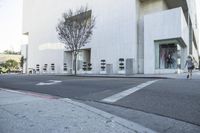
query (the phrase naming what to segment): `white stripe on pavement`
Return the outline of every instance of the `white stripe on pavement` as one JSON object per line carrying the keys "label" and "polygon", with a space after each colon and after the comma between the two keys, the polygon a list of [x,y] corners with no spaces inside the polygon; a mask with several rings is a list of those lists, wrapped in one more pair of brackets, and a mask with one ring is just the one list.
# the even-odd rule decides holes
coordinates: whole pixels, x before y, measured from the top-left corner
{"label": "white stripe on pavement", "polygon": [[109,103],[113,103],[131,94],[141,89],[142,89],[147,86],[153,84],[153,83],[159,81],[157,80],[152,80],[154,81],[149,81],[145,83],[143,83],[137,86],[121,92],[113,95],[109,97],[102,99],[101,101]]}
{"label": "white stripe on pavement", "polygon": [[37,85],[41,85],[39,86],[46,85],[52,85],[57,84],[62,82],[63,81],[55,80],[48,80],[48,82],[42,82],[35,84]]}

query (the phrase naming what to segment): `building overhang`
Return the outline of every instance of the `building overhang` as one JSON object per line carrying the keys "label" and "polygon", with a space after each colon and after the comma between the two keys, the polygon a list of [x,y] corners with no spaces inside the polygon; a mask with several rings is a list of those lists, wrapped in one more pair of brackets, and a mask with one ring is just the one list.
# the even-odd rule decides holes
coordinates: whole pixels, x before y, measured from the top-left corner
{"label": "building overhang", "polygon": [[[186,0],[164,0],[166,3],[168,8],[171,9],[179,7],[181,7],[184,13],[186,20],[187,22],[188,14],[188,5]],[[140,0],[142,2],[149,1],[151,0]]]}
{"label": "building overhang", "polygon": [[183,39],[184,38],[178,37],[176,38],[171,38],[158,40],[154,40],[155,43],[163,44],[167,44],[172,43],[173,44],[177,44],[182,48],[188,47],[187,46],[187,45]]}
{"label": "building overhang", "polygon": [[169,9],[178,8],[176,7],[181,7],[183,11],[187,24],[188,22],[188,5],[186,0],[165,0],[166,3]]}
{"label": "building overhang", "polygon": [[188,11],[188,5],[186,0],[165,0],[166,3],[169,9],[180,7],[182,7],[183,12]]}
{"label": "building overhang", "polygon": [[[183,11],[187,11],[188,9],[187,1],[185,0],[164,0],[166,3],[169,9],[180,7],[182,7]],[[149,1],[151,0],[140,0],[142,2]]]}
{"label": "building overhang", "polygon": [[[193,23],[191,21],[191,17],[189,17],[189,10],[188,12],[189,8],[188,5],[187,0],[163,0],[165,1],[168,8],[171,9],[179,7],[181,7],[183,11],[185,18],[185,19],[188,25],[188,21],[189,19],[189,23]],[[194,33],[194,29],[192,29],[193,39],[194,45],[197,50],[199,49],[197,44],[198,40],[197,42],[198,39],[195,37],[197,36],[195,32]],[[140,0],[142,2],[149,1],[151,0]]]}

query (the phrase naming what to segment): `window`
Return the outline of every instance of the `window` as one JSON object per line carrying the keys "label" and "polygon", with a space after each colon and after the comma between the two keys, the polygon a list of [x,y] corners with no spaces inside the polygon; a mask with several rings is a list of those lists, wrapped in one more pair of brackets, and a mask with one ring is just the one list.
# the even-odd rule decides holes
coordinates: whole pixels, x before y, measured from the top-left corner
{"label": "window", "polygon": [[161,44],[163,45],[159,45],[159,69],[176,69],[177,67],[177,45],[175,44]]}

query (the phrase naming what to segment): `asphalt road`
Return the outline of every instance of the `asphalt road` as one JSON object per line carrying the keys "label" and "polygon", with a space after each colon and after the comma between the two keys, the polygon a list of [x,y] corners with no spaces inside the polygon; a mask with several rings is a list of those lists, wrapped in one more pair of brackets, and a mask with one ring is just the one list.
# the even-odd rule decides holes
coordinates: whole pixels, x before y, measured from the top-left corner
{"label": "asphalt road", "polygon": [[[108,78],[94,78],[84,77],[62,76],[41,76],[34,75],[30,76],[22,75],[23,76],[17,75],[6,75],[4,76],[0,76],[0,87],[3,88],[7,88],[15,90],[33,91],[34,92],[43,93],[61,97],[68,98],[72,98],[92,100],[100,100],[108,96],[112,95],[116,93],[130,88],[140,84],[147,81],[152,80],[150,79],[134,79]],[[49,81],[50,80],[58,80],[63,82],[57,84],[51,85],[35,85],[41,82],[48,83]]]}
{"label": "asphalt road", "polygon": [[138,91],[134,93],[115,103],[113,104],[115,104],[128,107],[146,112],[160,115],[183,121],[200,126],[200,84],[199,80],[175,80],[170,79],[168,80],[162,80],[145,88],[145,89]]}
{"label": "asphalt road", "polygon": [[[105,103],[108,107],[110,105],[143,112],[146,113],[160,116],[183,122],[194,125],[198,127],[200,126],[200,80],[172,79],[162,79],[142,89],[135,92],[130,95],[123,98],[118,101],[109,104]],[[107,78],[85,77],[61,76],[48,76],[34,75],[30,76],[26,75],[0,75],[0,88],[6,88],[16,90],[30,91],[39,93],[43,93],[61,97],[70,98],[85,102],[88,101],[96,102],[102,104],[102,99],[136,86],[147,82],[155,79],[141,78]],[[49,83],[54,81],[48,81],[51,80],[62,81],[55,84],[49,85],[36,85],[39,83]],[[100,108],[104,110],[108,108],[105,106]],[[97,105],[93,105],[98,107]]]}

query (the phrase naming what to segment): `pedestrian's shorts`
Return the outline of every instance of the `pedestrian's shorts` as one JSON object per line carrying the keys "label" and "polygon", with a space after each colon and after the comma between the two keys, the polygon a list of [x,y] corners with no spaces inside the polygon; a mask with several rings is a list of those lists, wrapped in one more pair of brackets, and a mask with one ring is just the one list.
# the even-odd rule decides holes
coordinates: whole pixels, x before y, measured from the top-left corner
{"label": "pedestrian's shorts", "polygon": [[188,70],[193,70],[194,69],[193,65],[192,67],[188,67]]}

